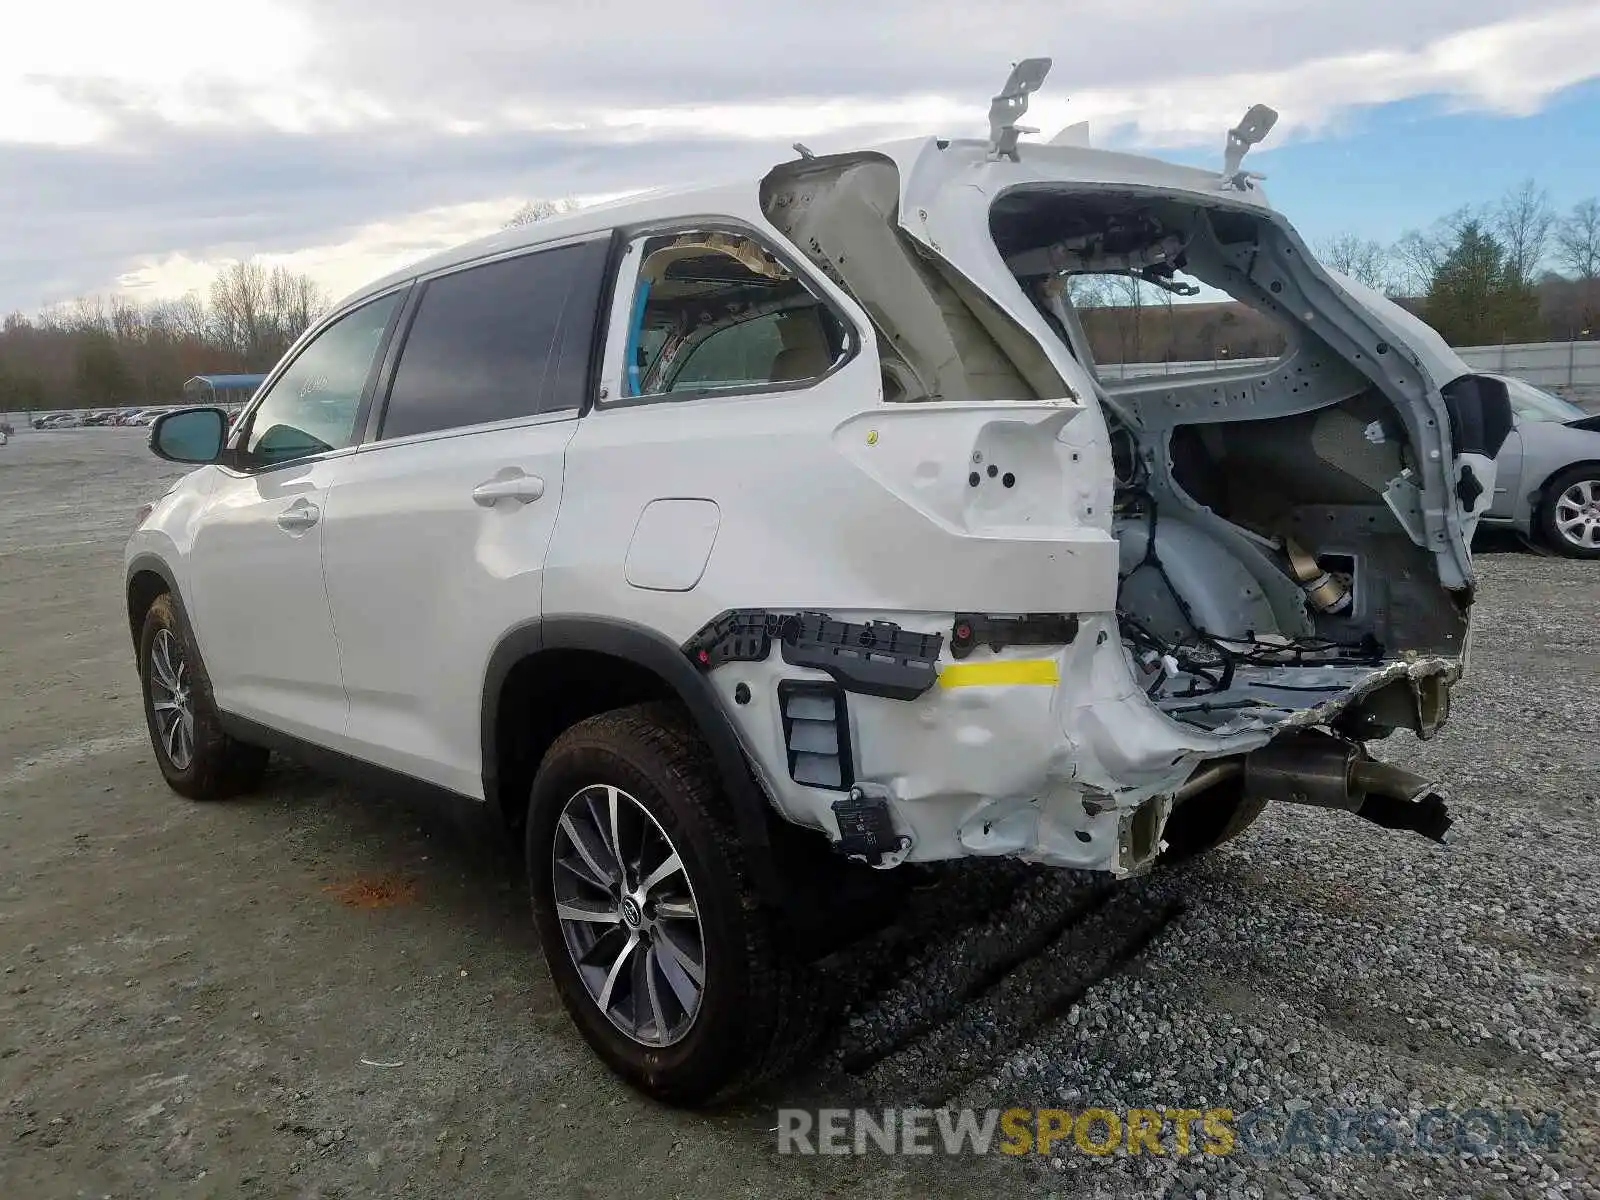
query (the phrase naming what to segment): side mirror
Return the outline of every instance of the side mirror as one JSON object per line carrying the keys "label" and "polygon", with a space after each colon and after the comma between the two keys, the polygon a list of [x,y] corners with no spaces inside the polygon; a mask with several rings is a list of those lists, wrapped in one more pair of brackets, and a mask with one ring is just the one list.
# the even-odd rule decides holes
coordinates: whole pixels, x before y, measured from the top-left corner
{"label": "side mirror", "polygon": [[151,426],[149,445],[152,452],[162,459],[184,464],[209,464],[221,458],[228,431],[227,417],[222,409],[208,407],[182,410],[160,415]]}

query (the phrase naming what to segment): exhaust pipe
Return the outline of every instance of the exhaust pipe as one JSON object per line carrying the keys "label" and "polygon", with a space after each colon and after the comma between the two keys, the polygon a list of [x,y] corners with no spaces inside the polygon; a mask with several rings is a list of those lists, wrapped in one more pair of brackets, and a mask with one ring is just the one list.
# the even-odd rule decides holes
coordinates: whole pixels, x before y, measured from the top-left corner
{"label": "exhaust pipe", "polygon": [[1369,758],[1361,744],[1310,731],[1297,736],[1281,739],[1251,753],[1243,758],[1244,794],[1254,798],[1349,811],[1384,828],[1414,832],[1444,844],[1452,824],[1442,790],[1435,782],[1393,765]]}

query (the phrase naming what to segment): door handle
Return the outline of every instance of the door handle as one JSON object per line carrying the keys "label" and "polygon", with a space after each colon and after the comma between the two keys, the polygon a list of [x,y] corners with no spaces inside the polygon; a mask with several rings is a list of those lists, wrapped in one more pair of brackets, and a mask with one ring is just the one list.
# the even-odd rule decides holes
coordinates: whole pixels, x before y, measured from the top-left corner
{"label": "door handle", "polygon": [[544,481],[540,477],[527,475],[514,467],[478,485],[472,492],[473,501],[482,507],[492,507],[501,499],[513,499],[525,505],[537,500],[544,494]]}
{"label": "door handle", "polygon": [[291,507],[279,514],[277,522],[280,528],[290,532],[302,532],[314,526],[320,518],[320,509],[315,505],[302,499],[297,501]]}

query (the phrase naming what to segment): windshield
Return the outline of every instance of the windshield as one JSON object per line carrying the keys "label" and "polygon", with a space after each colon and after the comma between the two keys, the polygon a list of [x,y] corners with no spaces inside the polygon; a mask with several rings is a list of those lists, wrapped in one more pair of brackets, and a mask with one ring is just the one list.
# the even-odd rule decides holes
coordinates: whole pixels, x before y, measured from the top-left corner
{"label": "windshield", "polygon": [[1518,379],[1506,379],[1509,400],[1518,419],[1540,422],[1566,423],[1587,416],[1583,410],[1553,394],[1543,391]]}

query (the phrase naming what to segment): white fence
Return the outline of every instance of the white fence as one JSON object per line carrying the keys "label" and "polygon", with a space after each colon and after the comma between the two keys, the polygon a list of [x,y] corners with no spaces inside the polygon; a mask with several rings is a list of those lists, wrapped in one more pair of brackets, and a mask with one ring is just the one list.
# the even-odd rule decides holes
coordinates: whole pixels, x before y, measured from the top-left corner
{"label": "white fence", "polygon": [[[1593,395],[1600,392],[1600,341],[1572,341],[1455,348],[1457,352],[1473,369],[1515,376],[1546,390]],[[1220,358],[1215,360],[1118,364],[1102,364],[1101,373],[1115,379],[1220,369],[1261,367],[1275,360],[1260,358],[1230,360]]]}
{"label": "white fence", "polygon": [[1456,350],[1461,357],[1476,369],[1515,376],[1537,386],[1551,390],[1600,391],[1600,341],[1570,341],[1563,342],[1471,347]]}

